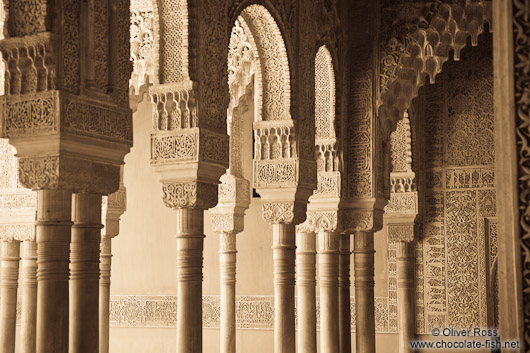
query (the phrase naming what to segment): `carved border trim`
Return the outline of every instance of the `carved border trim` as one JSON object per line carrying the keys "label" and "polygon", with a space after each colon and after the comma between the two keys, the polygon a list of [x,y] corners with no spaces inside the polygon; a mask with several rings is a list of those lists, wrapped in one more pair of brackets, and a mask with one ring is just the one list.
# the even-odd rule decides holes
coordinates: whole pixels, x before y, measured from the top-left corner
{"label": "carved border trim", "polygon": [[528,42],[530,35],[530,20],[528,16],[530,5],[527,1],[513,0],[513,11],[514,79],[515,108],[516,112],[516,134],[518,161],[520,236],[521,256],[523,276],[523,284],[524,332],[525,345],[530,346],[530,219],[528,215],[530,211],[530,203],[528,185],[528,181],[530,166],[530,135],[527,130],[530,119],[528,86],[530,85],[530,77],[528,71],[530,48]]}
{"label": "carved border trim", "polygon": [[[110,307],[110,327],[131,327],[143,328],[152,327],[176,327],[177,300],[176,296],[123,295],[111,296]],[[273,330],[274,318],[274,296],[236,296],[236,329]],[[215,329],[220,327],[220,298],[216,295],[204,295],[203,300],[203,328]],[[384,297],[375,297],[375,306],[376,333],[389,333],[388,298]],[[355,300],[352,296],[350,305],[352,314],[351,323],[351,331],[355,331]],[[317,326],[320,321],[318,298],[317,299]]]}

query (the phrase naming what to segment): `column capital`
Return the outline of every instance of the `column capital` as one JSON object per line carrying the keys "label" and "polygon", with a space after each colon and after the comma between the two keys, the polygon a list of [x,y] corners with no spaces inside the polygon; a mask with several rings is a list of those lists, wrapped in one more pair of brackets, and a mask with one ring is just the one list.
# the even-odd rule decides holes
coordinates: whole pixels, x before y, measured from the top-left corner
{"label": "column capital", "polygon": [[244,229],[244,213],[225,213],[227,214],[219,213],[214,212],[223,212],[216,208],[212,209],[211,222],[212,226],[212,230],[218,233],[231,233],[236,234],[242,232]]}
{"label": "column capital", "polygon": [[314,211],[312,210],[307,212],[307,220],[311,226],[314,232],[319,232],[323,231],[328,232],[335,232],[338,228],[338,220],[339,216],[338,211],[324,211],[326,210],[318,211]]}
{"label": "column capital", "polygon": [[97,162],[92,160],[66,155],[59,154],[40,157],[19,157],[19,163],[18,174],[21,185],[32,190],[49,189],[59,189],[70,190],[73,192],[80,192],[95,193],[105,195],[111,194],[117,190],[119,186],[120,174],[120,166],[111,164]]}
{"label": "column capital", "polygon": [[217,185],[198,182],[163,182],[163,199],[164,203],[167,207],[175,209],[184,208],[192,208],[205,209],[212,208],[215,204],[217,200]]}
{"label": "column capital", "polygon": [[383,209],[387,202],[386,198],[364,198],[360,199],[351,199],[343,202],[341,206],[342,214],[342,223],[343,229],[347,232],[355,232],[359,231],[372,233],[381,230],[383,226],[383,216],[384,212]]}
{"label": "column capital", "polygon": [[103,237],[113,238],[119,234],[119,221],[121,216],[126,210],[127,206],[126,189],[123,183],[123,173],[124,169],[122,165],[120,176],[120,186],[118,190],[108,196],[104,196],[102,199],[102,222],[104,226],[100,235]]}

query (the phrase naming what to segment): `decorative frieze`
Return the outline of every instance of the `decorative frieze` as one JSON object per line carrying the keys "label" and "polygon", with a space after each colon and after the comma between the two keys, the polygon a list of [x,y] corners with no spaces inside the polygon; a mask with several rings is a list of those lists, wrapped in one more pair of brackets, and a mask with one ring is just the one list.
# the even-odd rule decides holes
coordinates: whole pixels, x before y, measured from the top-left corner
{"label": "decorative frieze", "polygon": [[[110,313],[110,327],[135,327],[139,328],[148,327],[176,327],[177,300],[175,296],[150,296],[136,295],[124,296],[111,296]],[[274,298],[270,296],[254,296],[242,295],[236,297],[236,329],[272,330],[274,323]],[[203,328],[218,329],[220,325],[220,300],[218,296],[206,294],[203,298]],[[388,318],[388,298],[375,297],[375,304],[376,332],[381,333],[390,333]],[[351,331],[355,332],[355,298],[351,297],[352,316],[351,323]],[[320,312],[317,305],[317,322],[319,322]]]}
{"label": "decorative frieze", "polygon": [[3,136],[11,138],[56,134],[60,132],[70,132],[120,143],[128,146],[132,145],[132,123],[130,110],[84,97],[71,95],[63,92],[53,90],[44,92],[30,94],[3,96],[0,101],[4,122],[2,132]]}
{"label": "decorative frieze", "polygon": [[115,192],[119,186],[120,174],[120,167],[115,165],[100,163],[89,160],[67,156],[47,156],[45,157],[23,157],[19,159],[19,166],[18,170],[19,180],[22,186],[33,190],[42,189],[63,189],[72,190],[75,192],[90,192],[104,194],[109,194]]}

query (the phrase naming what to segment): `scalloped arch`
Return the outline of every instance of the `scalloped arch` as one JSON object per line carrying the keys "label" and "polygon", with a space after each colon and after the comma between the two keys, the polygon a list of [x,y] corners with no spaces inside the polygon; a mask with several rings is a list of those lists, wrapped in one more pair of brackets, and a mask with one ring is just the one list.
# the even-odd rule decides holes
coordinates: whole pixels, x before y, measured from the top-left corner
{"label": "scalloped arch", "polygon": [[442,4],[426,30],[420,29],[414,33],[413,38],[400,58],[395,70],[395,79],[389,83],[388,89],[382,96],[382,103],[379,108],[378,115],[386,130],[386,138],[396,129],[397,123],[411,104],[413,98],[417,96],[419,88],[424,84],[426,78],[429,77],[430,83],[434,83],[436,75],[442,71],[442,64],[448,60],[450,51],[454,51],[454,60],[458,61],[461,50],[467,45],[467,37],[471,37],[472,46],[478,45],[478,36],[484,32],[484,25],[489,22],[491,30],[492,16],[492,3],[488,0],[482,0],[476,1],[466,0],[465,6],[455,3],[446,3]]}

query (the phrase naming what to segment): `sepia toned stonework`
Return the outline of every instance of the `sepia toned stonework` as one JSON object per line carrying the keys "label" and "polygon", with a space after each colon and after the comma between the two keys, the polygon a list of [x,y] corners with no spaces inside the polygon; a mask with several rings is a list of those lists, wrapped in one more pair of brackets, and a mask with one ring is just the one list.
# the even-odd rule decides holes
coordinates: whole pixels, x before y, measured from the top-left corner
{"label": "sepia toned stonework", "polygon": [[516,340],[520,347],[506,352],[530,352],[528,177],[529,3],[521,1],[461,0],[324,0],[313,1],[137,0],[93,1],[4,0],[1,7],[0,131],[0,351],[8,353],[161,352],[195,353],[208,352],[343,353],[410,352],[410,341],[434,339],[432,328],[472,329],[476,327],[499,329],[501,341]]}
{"label": "sepia toned stonework", "polygon": [[477,49],[464,49],[460,62],[448,61],[436,84],[424,88],[416,102],[419,122],[425,130],[424,141],[428,141],[423,157],[422,177],[426,187],[424,191],[423,249],[425,284],[424,291],[425,305],[426,333],[434,327],[488,327],[488,321],[488,296],[491,290],[488,285],[492,260],[486,257],[489,231],[485,227],[488,218],[496,217],[493,138],[494,134],[492,97],[493,87],[491,48],[491,37],[484,35],[480,39]]}

